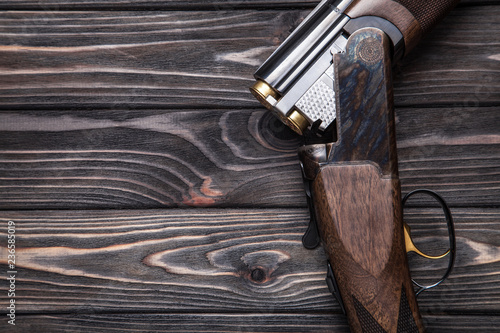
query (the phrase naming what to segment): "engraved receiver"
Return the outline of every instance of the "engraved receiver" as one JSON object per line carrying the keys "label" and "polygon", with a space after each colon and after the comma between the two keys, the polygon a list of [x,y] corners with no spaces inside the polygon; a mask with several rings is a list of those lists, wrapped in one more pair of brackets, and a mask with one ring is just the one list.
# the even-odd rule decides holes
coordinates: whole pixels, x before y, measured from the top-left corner
{"label": "engraved receiver", "polygon": [[334,0],[323,0],[259,68],[254,75],[256,82],[250,89],[256,98],[266,107],[273,112],[286,124],[300,134],[317,121],[319,131],[325,131],[332,123],[336,116],[335,108],[336,102],[333,88],[334,72],[332,55],[344,51],[347,40],[351,34],[362,28],[368,27],[379,28],[389,37],[391,46],[391,57],[394,62],[410,51],[420,39],[422,35],[429,31],[459,0]]}

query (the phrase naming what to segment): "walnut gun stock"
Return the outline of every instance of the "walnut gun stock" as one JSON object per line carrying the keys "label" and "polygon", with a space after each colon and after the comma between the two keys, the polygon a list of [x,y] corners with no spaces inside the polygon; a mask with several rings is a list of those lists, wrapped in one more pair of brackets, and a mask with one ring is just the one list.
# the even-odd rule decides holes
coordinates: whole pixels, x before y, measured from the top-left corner
{"label": "walnut gun stock", "polygon": [[[426,1],[396,0],[345,0],[335,1],[323,0],[287,39],[255,73],[257,81],[251,89],[252,93],[290,127],[306,137],[306,145],[298,149],[313,223],[311,231],[318,230],[329,261],[328,285],[343,307],[353,332],[424,332],[423,326],[410,276],[406,254],[404,227],[402,217],[400,185],[398,177],[391,74],[392,64],[413,48],[420,38],[459,1],[452,0]],[[318,237],[311,232],[304,237],[306,247],[312,247]]]}

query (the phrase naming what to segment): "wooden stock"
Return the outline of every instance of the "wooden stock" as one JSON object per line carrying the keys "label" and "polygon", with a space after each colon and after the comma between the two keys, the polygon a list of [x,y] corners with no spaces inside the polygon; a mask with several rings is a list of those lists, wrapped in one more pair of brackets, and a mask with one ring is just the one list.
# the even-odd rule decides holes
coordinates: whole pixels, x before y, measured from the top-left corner
{"label": "wooden stock", "polygon": [[323,243],[335,276],[352,331],[357,332],[422,332],[423,328],[410,278],[404,243],[400,199],[399,180],[382,177],[378,167],[369,163],[359,164],[328,164],[323,167],[313,183],[312,190],[316,208],[316,216],[319,222],[318,226],[323,238]]}
{"label": "wooden stock", "polygon": [[353,332],[424,332],[410,276],[404,244],[400,190],[398,175],[394,123],[389,42],[385,34],[378,29],[364,29],[350,36],[345,54],[335,55],[338,141],[333,144],[304,146],[299,152],[305,176],[311,183],[311,195],[322,242],[331,264],[351,328]]}

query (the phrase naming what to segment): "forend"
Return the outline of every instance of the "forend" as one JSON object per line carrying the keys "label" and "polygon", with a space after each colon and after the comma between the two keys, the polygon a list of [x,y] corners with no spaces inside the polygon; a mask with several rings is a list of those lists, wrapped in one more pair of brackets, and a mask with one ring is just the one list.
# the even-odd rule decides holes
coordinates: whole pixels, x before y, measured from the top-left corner
{"label": "forend", "polygon": [[431,1],[397,0],[323,0],[318,5],[260,67],[254,74],[256,82],[250,89],[256,98],[267,108],[272,111],[287,125],[300,134],[313,125],[320,132],[324,132],[333,124],[336,117],[337,102],[334,90],[335,70],[332,59],[335,54],[344,52],[348,40],[353,33],[363,28],[379,28],[389,37],[391,44],[391,58],[393,62],[401,58],[412,49],[422,36],[428,31],[450,10],[455,6],[458,0],[435,0]]}

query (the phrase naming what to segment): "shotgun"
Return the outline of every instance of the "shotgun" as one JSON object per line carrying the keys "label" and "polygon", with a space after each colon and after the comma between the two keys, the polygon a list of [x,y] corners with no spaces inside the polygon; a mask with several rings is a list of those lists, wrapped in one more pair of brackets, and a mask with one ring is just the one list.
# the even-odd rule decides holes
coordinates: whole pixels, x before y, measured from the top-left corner
{"label": "shotgun", "polygon": [[[327,254],[328,262],[327,284],[338,300],[353,332],[425,332],[416,298],[417,293],[433,286],[422,287],[416,294],[412,283],[406,253],[412,251],[422,254],[413,244],[409,229],[402,220],[402,200],[398,175],[392,88],[392,66],[411,50],[421,38],[427,32],[457,4],[456,0],[323,0],[259,68],[254,75],[257,82],[249,89],[257,99],[296,132],[304,136],[305,145],[298,149],[311,217],[309,228],[303,238],[304,246],[312,249],[321,242]],[[436,259],[450,254],[448,271],[440,282],[450,273],[455,256],[455,243],[453,225],[447,206],[437,194],[428,192],[440,202],[447,218],[451,249]]]}

